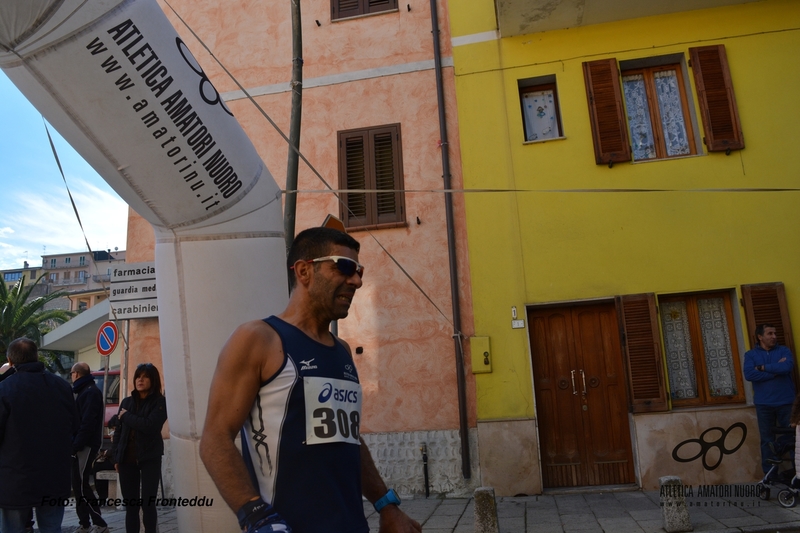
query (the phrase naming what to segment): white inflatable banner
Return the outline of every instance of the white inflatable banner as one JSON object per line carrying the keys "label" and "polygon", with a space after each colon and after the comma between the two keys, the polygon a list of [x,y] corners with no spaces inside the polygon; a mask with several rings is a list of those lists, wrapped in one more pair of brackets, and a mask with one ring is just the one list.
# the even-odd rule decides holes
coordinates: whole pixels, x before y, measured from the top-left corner
{"label": "white inflatable banner", "polygon": [[214,497],[213,507],[177,509],[180,531],[238,531],[235,518],[222,501],[199,460],[197,446],[206,410],[209,386],[220,348],[237,324],[280,311],[288,300],[280,191],[241,127],[155,0],[1,0],[0,5],[0,67],[34,105],[135,211],[149,221],[155,229],[159,319],[165,387],[168,404],[174,496],[181,498]]}

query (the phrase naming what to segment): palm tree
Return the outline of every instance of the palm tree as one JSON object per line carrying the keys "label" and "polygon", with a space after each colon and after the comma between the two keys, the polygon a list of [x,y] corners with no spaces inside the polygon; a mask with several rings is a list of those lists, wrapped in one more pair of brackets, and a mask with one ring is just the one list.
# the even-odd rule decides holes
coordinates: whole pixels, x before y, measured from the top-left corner
{"label": "palm tree", "polygon": [[29,338],[40,345],[43,335],[58,325],[68,321],[75,313],[61,309],[44,310],[45,305],[52,300],[68,295],[63,291],[59,291],[39,297],[29,299],[32,292],[44,277],[43,275],[26,288],[24,276],[9,290],[4,282],[0,282],[0,362],[5,362],[8,344],[15,339],[24,336]]}

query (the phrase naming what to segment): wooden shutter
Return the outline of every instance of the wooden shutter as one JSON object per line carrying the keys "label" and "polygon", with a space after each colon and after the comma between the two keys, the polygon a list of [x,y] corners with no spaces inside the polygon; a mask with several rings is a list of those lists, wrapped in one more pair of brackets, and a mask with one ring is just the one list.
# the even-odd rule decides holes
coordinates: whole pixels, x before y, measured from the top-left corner
{"label": "wooden shutter", "polygon": [[364,13],[362,5],[365,0],[331,0],[332,8],[332,20],[335,20],[360,15]]}
{"label": "wooden shutter", "polygon": [[665,382],[654,293],[647,294],[627,295],[616,298],[625,361],[631,400],[631,411],[635,413],[665,411],[669,408]]}
{"label": "wooden shutter", "polygon": [[331,0],[332,20],[334,20],[385,11],[394,10],[398,9],[398,0]]}
{"label": "wooden shutter", "polygon": [[398,5],[398,0],[366,0],[367,4],[367,13],[373,13],[377,12],[390,10],[397,9]]}
{"label": "wooden shutter", "polygon": [[631,151],[622,101],[619,74],[616,61],[614,58],[583,63],[588,105],[594,143],[594,147],[597,164],[608,164],[616,162],[631,161]]}
{"label": "wooden shutter", "polygon": [[387,127],[370,130],[370,141],[372,149],[372,166],[374,174],[374,189],[381,191],[387,191],[371,195],[374,199],[375,222],[379,224],[384,223],[396,222],[402,220],[401,205],[402,197],[400,193],[401,183],[399,125],[392,125]]}
{"label": "wooden shutter", "polygon": [[[366,130],[351,132],[344,132],[339,134],[339,145],[340,189],[346,190],[355,189],[368,189],[368,148],[369,140]],[[343,193],[340,208],[341,218],[347,227],[367,225],[369,216],[366,193]]]}
{"label": "wooden shutter", "polygon": [[769,323],[775,325],[779,344],[785,345],[796,355],[783,282],[746,285],[741,286],[749,339],[752,348],[757,344],[755,332],[756,328],[759,324]]}
{"label": "wooden shutter", "polygon": [[378,192],[364,192],[342,193],[342,203],[340,209],[341,218],[346,227],[374,227],[383,224],[396,224],[404,222],[404,203],[402,171],[402,156],[399,124],[339,132],[339,177],[340,189],[345,190],[361,189]]}
{"label": "wooden shutter", "polygon": [[689,48],[695,82],[705,133],[704,141],[709,152],[744,149],[743,136],[724,45]]}

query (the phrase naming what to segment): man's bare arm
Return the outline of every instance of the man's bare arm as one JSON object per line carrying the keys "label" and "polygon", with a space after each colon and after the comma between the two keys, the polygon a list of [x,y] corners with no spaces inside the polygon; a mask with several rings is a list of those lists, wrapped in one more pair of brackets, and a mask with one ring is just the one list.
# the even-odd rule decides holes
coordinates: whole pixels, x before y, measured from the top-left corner
{"label": "man's bare arm", "polygon": [[257,489],[252,484],[241,454],[234,444],[234,440],[241,429],[253,405],[262,382],[279,370],[283,356],[280,341],[273,329],[261,321],[255,321],[240,326],[227,341],[220,354],[210,390],[208,409],[200,443],[200,457],[223,498],[233,511],[237,512],[243,505],[259,496]]}
{"label": "man's bare arm", "polygon": [[[361,462],[361,478],[363,495],[373,504],[387,493],[387,487],[379,473],[367,446],[362,437],[361,440],[360,454]],[[417,533],[422,531],[420,524],[410,518],[397,505],[391,504],[384,507],[380,513],[380,526],[379,533]]]}

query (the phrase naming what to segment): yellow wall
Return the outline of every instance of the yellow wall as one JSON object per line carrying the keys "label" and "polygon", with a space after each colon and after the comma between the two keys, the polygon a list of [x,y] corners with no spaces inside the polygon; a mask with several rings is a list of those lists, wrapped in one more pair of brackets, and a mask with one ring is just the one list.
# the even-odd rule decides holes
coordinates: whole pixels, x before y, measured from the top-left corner
{"label": "yellow wall", "polygon": [[[524,319],[525,305],[646,292],[665,293],[736,287],[746,283],[784,281],[795,331],[800,331],[800,216],[798,191],[748,192],[743,189],[797,189],[800,152],[794,146],[800,110],[795,93],[800,81],[796,58],[800,45],[800,4],[792,1],[769,0],[737,6],[695,11],[455,46],[454,55],[465,188],[513,189],[517,192],[465,193],[476,334],[491,337],[493,373],[477,375],[478,419],[534,417],[527,329],[511,329],[511,306],[516,306]],[[689,61],[689,47],[725,44],[745,140],[745,149],[731,154],[713,153],[666,161],[616,164],[613,168],[595,164],[582,66],[582,62],[613,57],[619,61],[680,53]],[[516,80],[555,74],[565,139],[525,145]],[[450,3],[453,37],[462,37],[495,29],[491,0],[457,0]],[[690,68],[691,101],[701,139],[704,134]],[[620,189],[648,189],[654,192],[614,192]]]}

